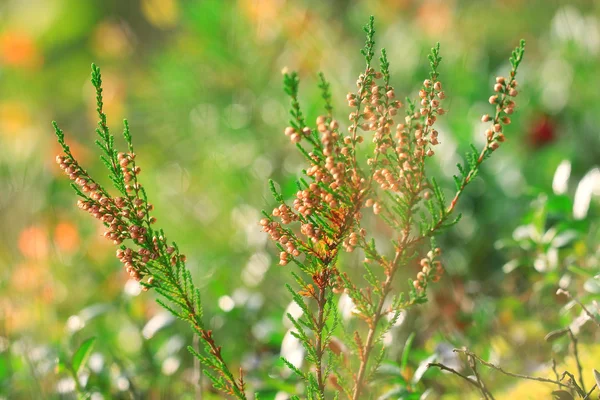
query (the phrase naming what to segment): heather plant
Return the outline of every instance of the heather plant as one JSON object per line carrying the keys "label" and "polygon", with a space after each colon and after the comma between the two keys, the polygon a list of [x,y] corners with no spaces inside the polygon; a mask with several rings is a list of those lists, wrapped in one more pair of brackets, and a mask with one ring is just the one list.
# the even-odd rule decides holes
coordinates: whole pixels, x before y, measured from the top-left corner
{"label": "heather plant", "polygon": [[[372,17],[365,28],[366,42],[362,52],[367,65],[357,80],[357,90],[347,96],[350,111],[347,133],[334,115],[329,82],[320,74],[320,85],[325,111],[311,128],[303,113],[299,99],[299,78],[297,73],[284,72],[284,89],[291,99],[290,124],[284,131],[309,163],[297,183],[298,190],[293,200],[286,198],[271,180],[269,184],[277,205],[258,222],[280,250],[279,265],[294,264],[298,269],[291,273],[296,284],[287,286],[293,300],[303,313],[300,317],[288,316],[294,328],[290,333],[303,345],[308,365],[300,366],[283,359],[302,384],[299,394],[309,399],[346,398],[354,400],[373,397],[382,391],[372,382],[385,356],[384,338],[408,308],[427,301],[427,289],[443,275],[442,250],[436,245],[435,237],[458,222],[457,205],[464,191],[477,175],[482,164],[505,140],[504,131],[515,108],[514,97],[518,95],[516,75],[525,50],[523,40],[512,53],[509,77],[498,77],[489,100],[493,111],[481,118],[490,126],[484,133],[486,140],[483,149],[472,148],[455,176],[456,192],[449,202],[427,166],[441,140],[436,121],[447,112],[441,105],[446,97],[440,78],[440,45],[436,45],[428,56],[430,71],[414,100],[399,101],[391,84],[390,67],[385,49],[380,50],[379,65],[375,65],[375,29]],[[137,164],[128,123],[124,122],[123,134],[127,147],[125,152],[118,152],[104,112],[100,69],[92,64],[92,83],[95,88],[98,118],[97,143],[115,191],[111,193],[91,177],[72,154],[61,129],[54,123],[55,132],[63,151],[56,161],[69,177],[79,198],[78,207],[102,222],[105,228],[105,237],[117,246],[116,255],[128,274],[139,282],[144,291],[155,290],[159,304],[179,319],[186,321],[203,344],[204,352],[199,352],[190,346],[191,353],[207,367],[204,371],[216,389],[226,395],[241,399],[252,398],[243,371],[233,372],[221,355],[221,348],[203,321],[199,289],[194,284],[184,256],[157,226],[146,191],[139,180],[141,169]],[[356,318],[346,323],[340,318],[337,301],[342,295],[350,298]],[[420,271],[404,285],[396,281],[401,271],[409,274],[414,264]],[[388,226],[386,243],[379,240],[374,227],[380,221]],[[364,261],[360,270],[351,257],[341,256],[341,252],[359,252]],[[406,109],[399,122],[395,122],[402,106]]]}

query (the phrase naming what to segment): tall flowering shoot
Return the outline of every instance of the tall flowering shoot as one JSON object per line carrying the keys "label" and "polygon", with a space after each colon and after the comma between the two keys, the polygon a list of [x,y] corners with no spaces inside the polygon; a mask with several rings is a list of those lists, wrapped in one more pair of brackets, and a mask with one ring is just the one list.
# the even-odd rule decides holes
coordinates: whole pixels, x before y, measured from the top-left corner
{"label": "tall flowering shoot", "polygon": [[96,143],[102,154],[101,158],[109,171],[109,175],[117,195],[112,194],[89,175],[76,159],[65,141],[63,131],[53,122],[55,133],[64,153],[56,157],[57,163],[72,181],[72,186],[80,198],[77,203],[78,207],[100,221],[105,227],[104,236],[117,246],[116,255],[130,277],[140,282],[144,291],[154,289],[160,297],[156,301],[175,316],[189,323],[204,345],[205,352],[199,353],[190,346],[190,351],[208,367],[203,370],[217,390],[240,399],[246,399],[243,375],[236,379],[221,357],[221,348],[215,343],[211,331],[206,329],[203,324],[199,290],[193,284],[190,271],[185,266],[186,258],[179,250],[176,244],[168,242],[164,232],[154,227],[157,220],[151,215],[153,207],[148,201],[147,192],[138,180],[141,169],[137,164],[128,122],[124,121],[123,135],[127,145],[127,152],[118,152],[107,123],[107,118],[103,111],[102,81],[100,69],[92,64],[92,82],[96,91],[97,113],[99,118]]}
{"label": "tall flowering shoot", "polygon": [[[341,396],[356,400],[378,395],[378,388],[369,384],[384,356],[383,338],[407,308],[426,301],[428,284],[438,280],[443,273],[441,250],[435,244],[434,237],[459,221],[460,215],[454,215],[457,203],[464,190],[477,174],[482,163],[505,139],[503,131],[515,106],[513,99],[517,94],[515,77],[524,53],[524,41],[515,49],[510,60],[512,67],[509,78],[498,77],[490,101],[496,112],[481,119],[490,123],[484,149],[467,154],[467,164],[458,166],[455,197],[448,204],[439,185],[428,173],[426,165],[442,139],[436,129],[437,119],[445,114],[442,101],[446,98],[438,69],[442,60],[438,43],[429,54],[430,72],[414,101],[407,98],[404,115],[398,123],[399,111],[403,106],[390,83],[389,63],[385,49],[381,50],[378,69],[373,64],[375,53],[373,17],[365,28],[366,42],[362,52],[367,65],[357,80],[357,91],[346,96],[351,109],[347,129],[334,117],[329,84],[321,73],[320,82],[325,111],[312,126],[306,121],[298,100],[299,76],[295,73],[284,73],[284,88],[291,99],[290,124],[284,132],[304,156],[308,165],[297,183],[298,189],[293,199],[285,199],[271,180],[270,186],[277,204],[271,213],[265,213],[260,223],[280,249],[280,265],[294,264],[299,272],[292,272],[297,287],[287,286],[294,301],[304,313],[298,318],[288,315],[294,327],[291,332],[303,345],[309,367],[303,369],[287,360],[283,360],[305,384],[304,394],[309,400]],[[388,246],[375,246],[373,219],[380,219],[392,229]],[[357,319],[342,323],[336,305],[342,295],[350,299]],[[420,270],[406,285],[404,294],[395,278],[399,270],[418,263]],[[341,250],[349,252],[358,251],[365,257],[361,274],[347,257],[340,259]]]}

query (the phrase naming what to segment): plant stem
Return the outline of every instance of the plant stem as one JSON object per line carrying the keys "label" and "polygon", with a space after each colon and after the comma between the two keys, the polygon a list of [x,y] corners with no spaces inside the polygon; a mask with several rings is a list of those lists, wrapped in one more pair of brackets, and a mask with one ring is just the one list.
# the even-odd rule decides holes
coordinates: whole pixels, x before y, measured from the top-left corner
{"label": "plant stem", "polygon": [[582,391],[586,391],[584,382],[583,373],[581,362],[579,357],[578,346],[578,341],[576,337],[570,328],[569,327],[568,331],[573,347],[573,352],[577,367],[578,371],[580,387],[581,387]]}
{"label": "plant stem", "polygon": [[316,347],[315,351],[317,356],[316,365],[317,382],[320,394],[322,398],[325,398],[325,384],[323,374],[323,368],[322,361],[324,352],[322,334],[323,336],[324,316],[326,301],[325,292],[327,287],[320,287],[317,300],[318,308],[316,340],[315,347]]}

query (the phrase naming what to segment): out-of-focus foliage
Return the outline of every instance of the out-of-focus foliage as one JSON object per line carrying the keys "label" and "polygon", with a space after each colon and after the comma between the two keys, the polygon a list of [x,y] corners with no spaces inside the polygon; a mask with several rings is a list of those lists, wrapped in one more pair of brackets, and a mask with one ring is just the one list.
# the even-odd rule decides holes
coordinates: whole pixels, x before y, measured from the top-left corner
{"label": "out-of-focus foliage", "polygon": [[[388,340],[390,358],[398,361],[382,371],[382,384],[390,386],[390,398],[408,398],[405,381],[412,392],[431,388],[463,394],[466,389],[445,375],[418,367],[435,353],[438,360],[453,361],[452,347],[466,345],[483,356],[504,362],[511,370],[534,371],[551,357],[550,346],[565,353],[567,342],[549,345],[542,340],[548,331],[570,324],[581,311],[553,293],[565,281],[584,303],[597,299],[598,205],[598,172],[590,172],[600,162],[599,103],[600,9],[592,1],[439,1],[381,0],[377,1],[195,0],[82,1],[72,0],[7,0],[0,2],[0,302],[0,396],[7,398],[37,398],[71,394],[76,383],[56,360],[70,360],[87,338],[97,338],[87,363],[79,371],[83,381],[105,398],[127,398],[129,393],[152,398],[196,398],[199,370],[183,346],[191,339],[180,324],[169,317],[122,272],[97,224],[78,215],[69,190],[53,163],[57,150],[49,120],[60,119],[78,157],[98,177],[103,166],[90,152],[95,128],[93,94],[87,78],[91,61],[103,66],[108,124],[119,128],[122,117],[129,117],[147,189],[157,206],[157,217],[183,250],[203,292],[207,323],[226,344],[224,357],[262,379],[262,399],[283,398],[291,383],[277,378],[285,370],[278,360],[280,353],[301,359],[303,355],[288,335],[284,315],[289,299],[282,282],[289,276],[276,266],[276,253],[256,223],[269,195],[266,178],[274,178],[288,195],[294,192],[300,156],[290,151],[282,131],[287,118],[279,71],[289,65],[299,69],[305,85],[300,97],[312,121],[320,104],[316,82],[319,69],[328,77],[338,108],[360,69],[361,26],[370,13],[378,19],[379,44],[387,48],[397,92],[416,94],[418,78],[426,74],[425,52],[437,41],[442,42],[448,110],[440,130],[440,171],[447,174],[449,188],[455,163],[471,141],[480,144],[485,140],[479,118],[485,110],[492,75],[506,69],[505,57],[522,36],[528,42],[528,55],[521,68],[519,107],[509,139],[468,191],[460,208],[463,218],[454,233],[443,237],[448,275],[435,289],[429,306],[407,314]],[[565,158],[570,163],[568,185],[554,178],[555,171]],[[597,335],[587,323],[582,329],[590,344]],[[409,352],[402,351],[412,330],[418,331]],[[515,383],[498,377],[498,387]]]}

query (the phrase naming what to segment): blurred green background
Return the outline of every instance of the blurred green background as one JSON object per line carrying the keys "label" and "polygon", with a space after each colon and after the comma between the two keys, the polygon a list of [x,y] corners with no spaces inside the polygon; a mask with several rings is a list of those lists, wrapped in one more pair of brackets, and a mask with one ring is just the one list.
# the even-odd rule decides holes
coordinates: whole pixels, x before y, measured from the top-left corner
{"label": "blurred green background", "polygon": [[[440,122],[441,145],[437,151],[438,174],[451,194],[454,169],[471,142],[479,146],[484,139],[480,115],[488,111],[494,76],[508,72],[508,55],[521,38],[527,39],[527,53],[518,78],[521,92],[507,142],[486,166],[461,202],[462,222],[441,239],[448,276],[433,291],[430,304],[409,314],[404,332],[417,326],[422,351],[433,351],[440,337],[478,343],[497,330],[498,318],[514,320],[520,297],[505,292],[507,279],[502,268],[513,256],[500,245],[532,213],[531,203],[541,192],[571,199],[582,177],[600,161],[600,101],[600,3],[593,1],[511,0],[503,1],[415,0],[342,1],[220,0],[0,0],[0,398],[70,398],[74,381],[56,370],[57,356],[71,353],[85,338],[99,338],[85,373],[95,388],[94,398],[195,398],[200,396],[196,382],[199,370],[185,348],[192,338],[186,327],[172,320],[121,270],[112,245],[101,237],[101,226],[75,209],[75,196],[53,161],[59,150],[49,121],[57,119],[80,162],[96,177],[106,176],[94,146],[95,108],[89,65],[93,61],[102,68],[109,125],[117,135],[126,116],[130,123],[145,184],[160,224],[185,253],[196,280],[203,291],[207,324],[217,332],[227,359],[248,369],[250,382],[265,391],[264,399],[285,399],[293,384],[277,378],[283,369],[277,361],[288,325],[282,316],[291,299],[282,284],[290,279],[289,267],[277,267],[277,252],[259,228],[260,210],[272,204],[267,185],[268,177],[280,183],[285,193],[291,194],[304,161],[284,136],[288,101],[282,90],[280,71],[285,67],[300,71],[302,105],[312,121],[322,108],[315,78],[320,70],[331,82],[339,120],[344,121],[348,110],[344,100],[364,66],[359,50],[364,40],[361,28],[372,13],[376,18],[376,43],[387,48],[396,92],[414,97],[427,72],[426,53],[435,42],[441,42],[443,60],[440,72],[446,91],[448,113]],[[578,207],[584,222],[596,205],[588,199],[599,191],[600,179],[594,174]],[[571,200],[561,203],[566,219],[573,220]],[[566,159],[569,171],[554,180],[556,168]],[[535,326],[539,318],[531,314],[518,317]],[[522,262],[531,270],[535,261]]]}

